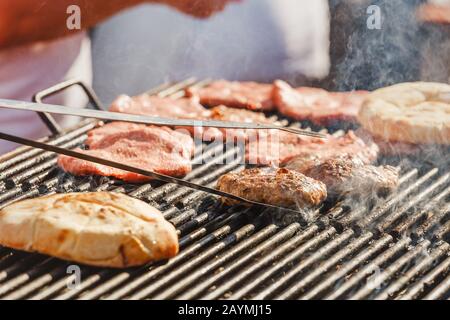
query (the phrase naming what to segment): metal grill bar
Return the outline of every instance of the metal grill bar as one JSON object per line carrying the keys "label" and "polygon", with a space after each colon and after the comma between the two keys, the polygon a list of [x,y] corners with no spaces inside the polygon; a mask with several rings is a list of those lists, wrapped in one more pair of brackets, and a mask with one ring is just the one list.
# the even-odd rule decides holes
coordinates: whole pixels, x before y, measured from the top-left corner
{"label": "metal grill bar", "polygon": [[384,291],[379,293],[374,299],[380,300],[384,300],[388,299],[398,293],[402,289],[416,277],[427,270],[436,261],[443,257],[447,253],[449,249],[449,245],[446,243],[444,243],[435,250],[434,250],[422,260],[418,263],[413,266],[410,270],[400,277],[394,282],[389,285]]}
{"label": "metal grill bar", "polygon": [[450,220],[448,221],[440,227],[438,229],[435,233],[434,236],[435,239],[440,240],[448,241],[448,236],[450,232]]}
{"label": "metal grill bar", "polygon": [[[291,281],[297,273],[304,271],[318,261],[323,257],[328,257],[330,253],[341,245],[346,242],[354,235],[354,231],[349,229],[344,232],[328,243],[324,246],[319,249],[313,254],[304,260],[298,265],[287,273],[280,279],[259,293],[253,298],[258,300],[270,298],[273,294]],[[300,254],[295,251],[285,259],[286,263],[291,263],[299,258]],[[277,298],[282,299],[286,295],[282,294]],[[272,268],[269,272],[273,273]]]}
{"label": "metal grill bar", "polygon": [[[218,271],[204,280],[199,285],[189,288],[191,289],[184,288],[184,293],[177,298],[182,300],[186,299],[192,299],[198,297],[198,295],[205,291],[219,281],[232,274],[247,264],[253,259],[260,255],[265,253],[279,245],[300,230],[300,226],[298,223],[294,223],[261,244],[236,261],[227,264]],[[189,276],[185,281],[186,285],[190,284],[194,284],[194,282],[203,270],[199,270],[197,274]]]}
{"label": "metal grill bar", "polygon": [[416,247],[415,247],[397,260],[379,274],[376,275],[372,280],[368,282],[354,294],[350,296],[350,299],[362,299],[366,297],[382,285],[386,281],[390,278],[403,267],[408,264],[414,259],[425,253],[424,252],[428,247],[430,245],[429,241],[425,240]]}
{"label": "metal grill bar", "polygon": [[241,243],[222,255],[218,257],[212,262],[207,264],[206,267],[199,269],[195,272],[188,278],[185,278],[175,284],[168,290],[163,291],[154,297],[156,299],[167,299],[172,298],[175,294],[179,293],[191,283],[193,278],[196,278],[213,270],[232,259],[238,255],[243,254],[245,250],[250,250],[257,244],[269,236],[273,235],[273,234],[278,228],[277,226],[272,224],[263,229],[252,237],[242,242]]}
{"label": "metal grill bar", "polygon": [[447,276],[444,280],[427,295],[424,298],[424,300],[432,300],[443,299],[448,298],[450,289],[450,276]]}
{"label": "metal grill bar", "polygon": [[418,239],[423,237],[426,235],[431,233],[436,227],[440,225],[442,220],[447,216],[450,211],[450,202],[445,204],[442,208],[438,208],[438,209],[429,219],[425,220],[423,224],[418,227],[417,229],[412,232],[412,235],[414,239]]}
{"label": "metal grill bar", "polygon": [[391,214],[383,220],[381,224],[378,224],[377,229],[380,233],[391,229],[394,223],[404,216],[408,209],[418,205],[420,201],[424,199],[429,197],[432,193],[436,191],[437,188],[441,186],[445,183],[449,181],[450,173],[448,173],[440,178],[436,181],[430,185],[423,191],[412,199],[404,204],[400,208],[395,210],[395,212]]}
{"label": "metal grill bar", "polygon": [[354,225],[356,227],[360,230],[364,229],[371,225],[376,220],[385,214],[395,204],[407,197],[414,189],[418,188],[426,182],[432,177],[438,173],[438,169],[436,167],[420,178],[414,183],[409,186],[404,190],[397,194],[392,198],[388,201],[377,208],[370,213],[361,220],[356,222]]}
{"label": "metal grill bar", "polygon": [[130,299],[141,299],[147,297],[153,293],[161,289],[162,287],[186,273],[190,270],[196,266],[212,257],[221,251],[226,247],[233,243],[245,238],[251,234],[256,230],[256,226],[251,224],[245,226],[229,236],[222,241],[216,244],[204,252],[194,258],[190,260],[189,264],[185,264],[181,267],[177,268],[177,270],[172,272],[164,277],[160,278],[148,286],[136,293],[131,296]]}
{"label": "metal grill bar", "polygon": [[[277,297],[277,299],[287,299],[299,294],[305,290],[309,285],[323,274],[327,272],[334,266],[347,257],[353,254],[363,246],[369,242],[373,236],[372,233],[369,232],[356,239],[356,240],[351,242],[345,247],[324,262],[320,267],[315,269],[310,273],[292,286],[287,290]],[[296,272],[300,271],[300,265],[291,272]]]}
{"label": "metal grill bar", "polygon": [[324,297],[326,299],[330,299],[330,300],[339,298],[354,287],[359,285],[364,279],[372,274],[375,270],[379,270],[379,266],[385,263],[393,257],[401,252],[412,240],[408,238],[405,238],[394,244],[391,248],[390,248],[368,264],[350,278],[343,283],[339,286],[335,288],[335,290]]}
{"label": "metal grill bar", "polygon": [[[329,211],[327,215],[333,220],[335,220],[336,227],[341,230],[345,228],[346,226],[351,225],[351,222],[357,219],[362,216],[364,212],[368,208],[352,208],[353,210],[349,212],[349,210],[345,210],[342,206],[347,206],[344,200],[336,205],[334,208]],[[403,187],[407,183],[414,178],[416,178],[418,174],[418,170],[415,168],[399,177],[399,188]]]}
{"label": "metal grill bar", "polygon": [[[50,258],[44,258],[40,257],[39,261],[36,267],[25,273],[22,273],[7,281],[2,283],[0,289],[0,296],[8,292],[12,291],[12,290],[28,281],[34,277],[42,274],[42,273],[46,272],[50,269],[57,263],[54,259]],[[8,295],[3,298],[7,299],[11,296],[15,296],[13,294],[8,296]]]}
{"label": "metal grill bar", "polygon": [[[45,286],[63,275],[65,270],[58,265],[50,271],[46,271],[47,273],[30,282],[26,285],[6,296],[2,299],[8,300],[12,300],[21,299],[26,296],[30,293],[39,289]],[[26,280],[31,279],[31,275],[27,275]],[[75,280],[75,276],[73,276],[73,281]],[[64,286],[68,283],[64,282]]]}
{"label": "metal grill bar", "polygon": [[424,292],[426,292],[427,288],[432,288],[433,284],[443,275],[444,275],[450,271],[450,257],[447,257],[445,260],[422,278],[413,286],[408,289],[404,294],[398,298],[402,300],[407,300],[416,299],[420,298]]}
{"label": "metal grill bar", "polygon": [[[300,299],[309,300],[309,299],[318,298],[322,292],[335,286],[338,282],[338,281],[344,277],[356,268],[361,265],[370,258],[392,242],[393,238],[389,235],[385,235],[384,237],[376,241],[366,250],[362,252],[357,256],[352,259],[339,268],[338,270],[330,275],[315,287],[300,297]],[[367,236],[373,237],[373,235],[367,232]]]}
{"label": "metal grill bar", "polygon": [[428,203],[423,207],[423,209],[408,216],[404,222],[398,226],[392,231],[397,238],[402,234],[404,234],[412,230],[413,227],[418,224],[424,220],[430,215],[430,211],[439,205],[439,203],[449,195],[450,195],[450,186],[441,192]]}
{"label": "metal grill bar", "polygon": [[[310,237],[320,229],[317,226],[313,225],[290,240],[248,268],[243,270],[232,279],[228,281],[215,290],[204,296],[203,299],[217,299],[236,286],[241,285],[244,280],[254,273],[257,272],[270,263],[278,259],[293,249],[297,247],[297,251],[307,251],[316,246],[330,236],[330,233],[334,233],[334,229],[331,228],[319,234],[311,240],[299,247],[298,246],[306,239]],[[250,283],[240,289],[241,290],[236,291],[234,295],[238,295],[241,291],[248,290]]]}

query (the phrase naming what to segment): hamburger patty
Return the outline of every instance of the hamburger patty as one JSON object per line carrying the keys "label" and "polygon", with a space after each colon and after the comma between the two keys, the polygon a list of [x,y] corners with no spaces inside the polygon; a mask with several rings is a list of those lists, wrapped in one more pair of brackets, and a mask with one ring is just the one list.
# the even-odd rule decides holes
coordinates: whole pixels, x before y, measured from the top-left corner
{"label": "hamburger patty", "polygon": [[363,102],[368,93],[367,91],[341,92],[329,92],[323,89],[317,88],[300,87],[295,89],[285,82],[280,80],[275,81],[273,95],[274,102],[281,114],[296,120],[308,120],[318,125],[322,125],[327,126],[339,121],[357,122],[357,116]]}
{"label": "hamburger patty", "polygon": [[[321,204],[325,199],[327,195],[326,188],[324,184],[295,171],[284,168],[277,168],[260,168],[246,169],[237,173],[228,173],[220,177],[217,184],[219,190],[250,200],[279,206],[286,207],[312,207]],[[223,201],[228,204],[233,204],[238,202],[224,198]]]}
{"label": "hamburger patty", "polygon": [[[113,122],[89,132],[86,144],[90,150],[76,149],[76,151],[97,157],[172,176],[183,176],[191,171],[191,156],[193,152],[194,144],[192,138],[188,135],[174,131],[166,127],[149,126],[119,122]],[[67,172],[76,175],[91,175],[112,176],[128,182],[142,182],[150,180],[151,178],[133,173],[87,161],[66,156],[61,154],[58,158],[58,165]]]}
{"label": "hamburger patty", "polygon": [[198,96],[202,104],[212,106],[225,105],[229,107],[246,109],[258,111],[267,111],[275,109],[272,99],[273,85],[253,82],[242,82],[221,80],[217,80],[202,88],[190,88],[186,90],[187,96]]}
{"label": "hamburger patty", "polygon": [[381,166],[377,167],[369,164],[365,164],[358,156],[350,155],[344,155],[325,159],[314,157],[306,158],[302,161],[298,158],[293,162],[287,164],[286,168],[298,171],[309,177],[313,178],[324,183],[327,187],[328,195],[332,197],[348,195],[348,194],[369,195],[372,193],[377,194],[386,194],[394,190],[398,184],[398,172],[396,168],[389,166]]}

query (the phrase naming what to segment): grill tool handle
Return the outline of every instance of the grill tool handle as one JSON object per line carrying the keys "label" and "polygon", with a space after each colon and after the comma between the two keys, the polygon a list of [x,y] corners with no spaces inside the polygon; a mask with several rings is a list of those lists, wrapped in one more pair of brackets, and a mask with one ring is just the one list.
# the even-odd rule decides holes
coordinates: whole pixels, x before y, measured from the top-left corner
{"label": "grill tool handle", "polygon": [[[81,87],[88,98],[93,107],[98,110],[104,110],[103,105],[95,92],[92,88],[82,81],[78,79],[70,79],[46,89],[40,91],[35,94],[32,98],[33,102],[42,103],[44,99],[50,97],[67,89],[73,86],[77,85]],[[47,113],[39,113],[38,111],[38,115],[48,128],[54,135],[59,134],[63,131],[62,130],[55,119],[51,114]]]}

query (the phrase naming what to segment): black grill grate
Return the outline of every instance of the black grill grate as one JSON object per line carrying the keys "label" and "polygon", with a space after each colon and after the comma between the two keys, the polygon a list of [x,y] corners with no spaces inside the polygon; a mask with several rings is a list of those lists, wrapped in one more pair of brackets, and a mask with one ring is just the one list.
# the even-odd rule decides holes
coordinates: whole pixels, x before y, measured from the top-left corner
{"label": "black grill grate", "polygon": [[[67,286],[76,276],[66,272],[70,263],[45,256],[0,248],[0,299],[225,299],[448,299],[450,295],[450,258],[449,254],[450,216],[450,176],[447,163],[432,164],[413,159],[384,159],[388,163],[401,166],[401,184],[398,192],[377,203],[336,203],[306,226],[294,221],[282,223],[274,219],[274,212],[237,207],[222,208],[213,196],[176,185],[157,182],[137,186],[106,178],[76,178],[62,174],[55,166],[55,155],[30,148],[21,148],[16,151],[0,158],[0,208],[18,200],[57,192],[107,190],[126,193],[156,205],[177,228],[182,249],[179,255],[169,261],[126,270],[114,270],[81,266],[81,284],[70,290]],[[218,177],[225,172],[242,169],[238,150],[231,150],[222,157],[234,156],[236,160],[225,165],[212,162],[197,166],[185,179],[206,185],[213,185]],[[48,139],[49,143],[71,148],[80,144],[86,139],[86,132],[96,126],[94,121],[85,121],[76,129],[55,138]],[[179,97],[186,86],[203,84],[190,80],[171,86],[163,87],[153,93]],[[219,147],[204,146],[204,153],[195,157],[210,157]]]}

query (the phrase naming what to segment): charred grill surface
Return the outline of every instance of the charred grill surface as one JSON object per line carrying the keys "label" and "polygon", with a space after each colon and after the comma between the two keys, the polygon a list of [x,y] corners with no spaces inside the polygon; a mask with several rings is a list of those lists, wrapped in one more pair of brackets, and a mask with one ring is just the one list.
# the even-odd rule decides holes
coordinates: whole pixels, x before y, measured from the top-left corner
{"label": "charred grill surface", "polygon": [[[14,201],[59,192],[105,190],[126,193],[150,203],[163,211],[165,217],[175,225],[179,233],[181,253],[169,261],[132,269],[118,270],[104,269],[81,266],[81,283],[69,290],[66,283],[73,283],[77,275],[68,272],[70,263],[38,254],[31,254],[0,247],[0,298],[5,299],[146,299],[150,298],[271,299],[448,299],[450,295],[450,175],[447,149],[441,152],[440,162],[428,157],[383,159],[381,164],[394,166],[400,170],[398,190],[383,198],[328,203],[305,225],[298,223],[295,217],[285,217],[283,213],[239,206],[225,207],[211,195],[174,185],[153,181],[147,184],[128,184],[109,178],[90,177],[78,178],[64,174],[55,167],[56,155],[31,148],[21,148],[11,154],[0,157],[0,208]],[[204,146],[203,152],[193,155],[202,165],[196,165],[185,179],[213,187],[221,175],[229,172],[242,170],[241,153],[238,149],[229,149],[219,157],[213,157],[221,146]],[[48,138],[48,143],[69,148],[77,147],[85,141],[87,132],[95,127],[95,122],[85,121],[76,129],[56,137]],[[161,89],[157,93],[161,96],[171,95],[180,97],[182,88],[196,84],[191,80]],[[225,158],[234,159],[223,164]]]}

